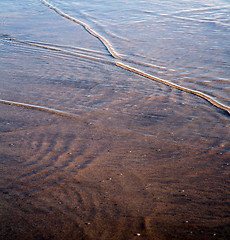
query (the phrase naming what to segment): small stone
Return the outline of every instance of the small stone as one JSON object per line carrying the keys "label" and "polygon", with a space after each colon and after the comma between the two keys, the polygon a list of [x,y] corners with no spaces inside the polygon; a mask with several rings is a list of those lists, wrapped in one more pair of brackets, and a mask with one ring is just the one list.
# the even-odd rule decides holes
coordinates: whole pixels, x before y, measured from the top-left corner
{"label": "small stone", "polygon": [[140,236],[142,235],[139,233],[135,233],[134,235],[139,237]]}

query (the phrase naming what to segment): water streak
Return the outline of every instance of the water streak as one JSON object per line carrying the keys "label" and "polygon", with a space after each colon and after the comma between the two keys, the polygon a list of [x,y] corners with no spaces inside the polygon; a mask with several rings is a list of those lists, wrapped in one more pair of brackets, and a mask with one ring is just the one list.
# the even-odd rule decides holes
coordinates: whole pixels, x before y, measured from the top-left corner
{"label": "water streak", "polygon": [[189,17],[180,16],[165,14],[161,14],[161,16],[169,18],[173,18],[184,21],[193,22],[204,24],[203,23],[209,24],[213,24],[220,25],[220,26],[228,28],[229,26],[229,24],[226,24],[222,22],[216,21],[218,20],[213,20],[203,19],[201,20]]}
{"label": "water streak", "polygon": [[[72,47],[54,44],[41,42],[28,41],[24,41],[8,36],[1,40],[0,41],[14,42],[30,46],[37,47],[62,53],[63,54],[71,55],[77,57],[85,58],[91,60],[97,61],[98,62],[102,62],[108,64],[113,64],[115,63],[107,59],[101,59],[102,56],[107,56],[108,58],[108,55],[104,53],[98,51],[87,49],[76,47]],[[157,65],[136,61],[124,58],[122,61],[137,65],[151,68],[156,69],[158,69],[166,71],[175,72],[175,70],[171,69]],[[92,58],[92,55],[88,56],[90,54],[96,55],[100,56],[100,58],[93,56]],[[69,50],[64,50],[67,49]]]}
{"label": "water streak", "polygon": [[[42,43],[28,42],[19,40],[14,38],[12,38],[8,39],[12,42],[14,42],[30,46],[37,47],[53,51],[68,55],[69,55],[86,59],[96,61],[96,62],[100,62],[108,64],[115,64],[111,61],[107,60],[92,56],[86,55],[84,55],[88,53],[81,54],[83,53],[77,53],[70,51],[61,49],[60,47],[52,47],[52,45],[45,43],[47,44]],[[87,50],[84,52],[92,52],[94,51]],[[53,46],[55,46],[54,44]]]}
{"label": "water streak", "polygon": [[44,0],[39,0],[48,7],[53,10],[60,15],[65,18],[77,23],[83,27],[86,31],[95,37],[100,40],[100,42],[104,45],[107,50],[111,55],[112,57],[116,59],[120,59],[119,55],[118,55],[112,47],[110,43],[104,38],[98,34],[98,33],[93,30],[86,24],[81,21],[78,20],[74,18],[63,12],[46,1]]}
{"label": "water streak", "polygon": [[1,99],[0,98],[0,103],[16,106],[18,106],[31,109],[37,110],[41,111],[55,114],[70,118],[76,119],[83,122],[90,124],[91,122],[87,120],[65,111],[59,110],[56,109],[43,106],[29,104],[25,103],[17,102]]}

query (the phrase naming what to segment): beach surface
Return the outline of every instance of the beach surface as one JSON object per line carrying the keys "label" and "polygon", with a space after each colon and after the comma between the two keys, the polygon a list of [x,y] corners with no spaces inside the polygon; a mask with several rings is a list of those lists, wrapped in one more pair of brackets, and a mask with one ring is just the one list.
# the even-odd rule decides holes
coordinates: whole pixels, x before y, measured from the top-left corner
{"label": "beach surface", "polygon": [[1,196],[1,239],[137,239],[192,239],[229,239],[229,191],[227,187],[229,183],[228,173],[230,154],[214,150],[203,150],[199,148],[190,147],[115,130],[84,122],[57,116],[52,114],[5,105],[1,105],[1,112],[5,112],[1,119],[1,158],[3,186]]}
{"label": "beach surface", "polygon": [[[227,43],[230,28],[229,20],[222,17],[230,11],[230,5],[221,0],[217,7],[215,1],[198,3],[181,8],[177,0],[169,9],[158,0],[150,9],[149,2],[135,1],[129,5],[119,2],[123,8],[112,2],[105,7],[100,0],[92,7],[89,2],[55,0],[50,2],[25,0],[21,1],[2,0],[0,4],[0,9],[4,9],[0,14],[0,84],[1,88],[0,107],[0,163],[1,167],[0,216],[0,238],[14,240],[66,239],[87,240],[129,240],[133,239],[154,240],[226,240],[230,238],[230,150],[229,47]],[[195,40],[189,43],[190,36]]]}

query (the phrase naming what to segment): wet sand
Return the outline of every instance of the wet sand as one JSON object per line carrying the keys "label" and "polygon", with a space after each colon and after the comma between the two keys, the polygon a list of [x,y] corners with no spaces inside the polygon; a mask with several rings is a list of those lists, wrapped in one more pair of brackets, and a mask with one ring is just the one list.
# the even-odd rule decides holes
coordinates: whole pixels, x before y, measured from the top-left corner
{"label": "wet sand", "polygon": [[[212,104],[206,99],[171,86],[167,86],[118,64],[117,59],[111,56],[110,47],[102,44],[105,38],[95,37],[82,25],[57,13],[39,1],[10,1],[1,2],[4,12],[0,15],[3,20],[0,36],[0,75],[1,83],[0,116],[0,143],[1,185],[0,210],[1,224],[0,239],[21,240],[33,239],[120,240],[138,239],[151,240],[208,240],[212,239],[225,240],[230,239],[230,182],[229,178],[230,154],[230,133],[229,114],[222,108]],[[227,69],[221,61],[228,62],[220,52],[220,68],[197,59],[195,54],[191,61],[184,44],[179,50],[186,49],[183,58],[174,46],[163,41],[151,39],[153,35],[158,36],[162,29],[157,21],[151,36],[146,30],[146,45],[131,40],[138,32],[146,28],[137,23],[137,27],[129,28],[131,39],[123,42],[118,36],[112,37],[114,45],[124,58],[123,62],[168,81],[207,93],[224,103],[229,104]],[[126,33],[126,29],[115,24],[117,31]],[[188,75],[187,71],[194,63],[194,74]],[[17,102],[17,106],[4,103]],[[205,56],[208,60],[215,54]]]}
{"label": "wet sand", "polygon": [[113,129],[44,112],[13,106],[1,104],[1,146],[0,150],[1,162],[1,239],[141,239],[229,239],[230,235],[229,186],[229,165],[230,153],[214,150],[207,150],[159,140]]}

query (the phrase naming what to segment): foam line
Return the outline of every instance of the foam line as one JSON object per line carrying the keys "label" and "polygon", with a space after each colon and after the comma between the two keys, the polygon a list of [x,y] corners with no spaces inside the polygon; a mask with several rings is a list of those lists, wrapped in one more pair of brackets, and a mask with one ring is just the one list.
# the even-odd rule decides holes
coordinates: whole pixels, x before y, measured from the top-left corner
{"label": "foam line", "polygon": [[90,53],[100,55],[108,56],[109,55],[103,52],[89,49],[77,47],[70,46],[64,45],[62,45],[50,43],[38,42],[30,41],[26,43],[38,44],[46,46],[56,47],[64,49],[70,49],[74,51],[77,51]]}
{"label": "foam line", "polygon": [[30,46],[37,47],[49,50],[58,52],[69,55],[77,57],[84,58],[90,60],[97,61],[95,62],[100,62],[108,64],[114,64],[114,63],[107,60],[104,60],[99,58],[86,55],[80,54],[81,53],[76,53],[69,51],[53,47],[47,45],[43,45],[39,44],[33,42],[33,43],[22,41],[14,38],[10,38],[10,41],[16,42],[22,44],[28,45]]}
{"label": "foam line", "polygon": [[61,16],[72,21],[77,23],[82,26],[85,30],[96,38],[100,40],[100,42],[104,45],[107,50],[111,55],[112,57],[116,59],[121,59],[112,47],[110,43],[105,39],[93,30],[86,24],[72,17],[67,14],[66,14],[46,1],[44,0],[39,0],[48,7],[53,10]]}
{"label": "foam line", "polygon": [[[106,54],[92,50],[87,49],[70,47],[59,45],[46,43],[40,42],[36,42],[32,41],[28,42],[23,41],[13,38],[9,38],[6,40],[17,42],[19,43],[28,45],[42,48],[50,50],[59,51],[66,54],[73,55],[79,57],[87,58],[87,56],[79,53],[76,53],[72,51],[64,50],[64,48],[68,49],[68,48],[73,50],[85,52],[85,54],[89,53],[107,56]],[[155,65],[140,62],[127,59],[120,59],[120,60],[142,66],[159,69],[164,70],[168,70],[166,69],[168,68]],[[105,62],[103,61],[106,61],[95,57],[88,57],[92,60]],[[170,71],[176,71],[171,69],[170,69]],[[112,63],[110,62],[108,61],[108,63]]]}
{"label": "foam line", "polygon": [[230,107],[227,106],[215,100],[210,96],[204,93],[184,87],[181,86],[176,84],[162,79],[146,73],[137,69],[124,64],[120,62],[117,62],[116,65],[131,72],[132,72],[147,78],[164,84],[166,85],[177,89],[188,93],[193,94],[202,98],[209,102],[213,105],[221,109],[227,111],[230,115]]}
{"label": "foam line", "polygon": [[70,118],[73,118],[78,120],[89,124],[91,122],[89,121],[84,119],[70,113],[63,111],[47,107],[43,106],[29,104],[25,103],[17,102],[1,99],[0,98],[0,103],[6,104],[10,105],[23,107],[36,110],[42,111],[59,115]]}

